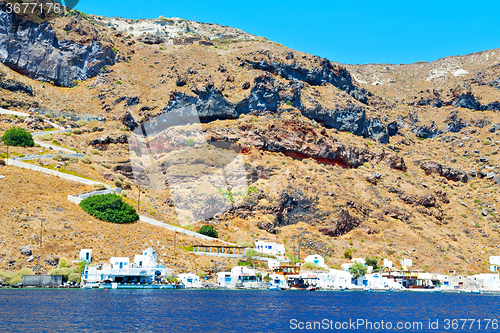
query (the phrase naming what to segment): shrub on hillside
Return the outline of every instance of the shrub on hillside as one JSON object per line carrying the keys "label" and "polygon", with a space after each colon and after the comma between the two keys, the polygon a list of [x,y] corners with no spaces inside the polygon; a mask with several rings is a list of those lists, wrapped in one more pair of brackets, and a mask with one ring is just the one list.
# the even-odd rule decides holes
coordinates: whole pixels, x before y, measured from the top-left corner
{"label": "shrub on hillside", "polygon": [[319,270],[323,269],[321,268],[316,264],[312,262],[307,262],[303,264],[302,264],[301,268],[304,269],[315,270]]}
{"label": "shrub on hillside", "polygon": [[73,128],[72,133],[77,135],[82,134],[82,130],[78,129],[74,129]]}
{"label": "shrub on hillside", "polygon": [[28,132],[22,128],[15,126],[5,131],[5,132],[1,139],[7,145],[13,146],[32,147],[35,145],[32,135]]}
{"label": "shrub on hillside", "polygon": [[197,232],[204,235],[215,238],[218,238],[218,234],[214,227],[210,225],[205,225],[201,227]]}
{"label": "shrub on hillside", "polygon": [[58,268],[69,268],[71,266],[69,262],[66,258],[60,258],[58,264]]}
{"label": "shrub on hillside", "polygon": [[90,164],[92,163],[90,157],[87,155],[86,155],[80,159],[81,162],[86,164]]}
{"label": "shrub on hillside", "polygon": [[22,276],[25,275],[34,275],[33,271],[27,268],[23,268],[17,272],[5,271],[0,271],[0,277],[3,282],[4,285],[12,285],[18,283],[22,283]]}
{"label": "shrub on hillside", "polygon": [[52,141],[53,139],[53,138],[52,134],[46,133],[48,134],[44,134],[37,137],[40,137],[38,138],[44,141]]}
{"label": "shrub on hillside", "polygon": [[121,197],[115,194],[106,194],[102,195],[95,195],[85,199],[80,204],[81,208],[91,215],[101,220],[116,223],[129,223],[137,221],[139,217],[134,208],[130,205],[122,201]]}
{"label": "shrub on hillside", "polygon": [[80,274],[76,272],[72,272],[68,277],[68,281],[71,282],[76,283],[80,283],[81,281],[81,274]]}
{"label": "shrub on hillside", "polygon": [[67,281],[70,274],[73,273],[74,270],[70,268],[57,268],[48,272],[49,275],[53,275],[53,276],[57,275],[61,275],[63,279],[63,281]]}

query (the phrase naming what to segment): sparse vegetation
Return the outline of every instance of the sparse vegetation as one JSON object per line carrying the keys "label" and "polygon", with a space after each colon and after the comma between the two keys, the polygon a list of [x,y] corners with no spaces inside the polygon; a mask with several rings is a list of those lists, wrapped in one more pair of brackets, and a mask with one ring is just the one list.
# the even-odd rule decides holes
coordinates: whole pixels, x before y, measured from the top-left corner
{"label": "sparse vegetation", "polygon": [[134,208],[128,204],[122,201],[121,197],[115,194],[106,194],[102,195],[95,195],[85,199],[80,204],[81,208],[91,215],[101,220],[116,223],[129,223],[137,221],[139,217]]}
{"label": "sparse vegetation", "polygon": [[7,130],[6,130],[1,139],[2,139],[3,143],[10,146],[29,147],[33,147],[35,144],[32,135],[28,132],[22,128],[15,126]]}
{"label": "sparse vegetation", "polygon": [[218,238],[218,234],[217,232],[212,225],[203,225],[197,232],[204,235],[215,238]]}

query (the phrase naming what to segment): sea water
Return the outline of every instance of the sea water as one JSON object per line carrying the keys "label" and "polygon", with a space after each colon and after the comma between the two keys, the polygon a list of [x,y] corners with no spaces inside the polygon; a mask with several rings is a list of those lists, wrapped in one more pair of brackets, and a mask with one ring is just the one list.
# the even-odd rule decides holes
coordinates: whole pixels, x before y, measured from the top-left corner
{"label": "sea water", "polygon": [[467,294],[405,292],[342,292],[320,291],[252,291],[230,290],[86,290],[64,289],[0,289],[0,331],[5,332],[236,332],[240,333],[247,332],[500,332],[500,295],[485,294],[479,295]]}

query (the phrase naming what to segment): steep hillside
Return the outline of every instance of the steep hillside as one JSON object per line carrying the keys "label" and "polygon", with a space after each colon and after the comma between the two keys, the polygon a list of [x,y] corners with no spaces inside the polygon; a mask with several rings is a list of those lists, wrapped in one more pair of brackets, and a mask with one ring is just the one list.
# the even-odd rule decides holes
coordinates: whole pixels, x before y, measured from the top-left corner
{"label": "steep hillside", "polygon": [[[44,36],[58,39],[57,45],[72,45],[63,50],[51,49],[53,67],[34,57],[32,63],[12,62],[17,49],[0,59],[0,107],[33,114],[25,119],[0,115],[0,135],[14,124],[37,132],[51,127],[47,119],[74,130],[71,135],[57,134],[44,139],[86,154],[92,163],[68,161],[64,167],[74,173],[112,185],[119,183],[128,199],[136,198],[141,185],[143,214],[193,230],[208,222],[216,226],[221,239],[245,245],[261,238],[284,242],[288,253],[295,255],[300,242],[301,256],[316,253],[324,255],[331,266],[341,265],[345,248],[356,248],[355,256],[387,257],[397,263],[401,257],[412,258],[420,269],[444,272],[457,269],[463,273],[486,271],[489,254],[498,255],[499,218],[498,213],[500,106],[500,60],[496,50],[412,65],[346,65],[334,63],[231,28],[171,18],[138,21],[73,14],[44,23]],[[140,222],[124,226],[95,221],[65,197],[86,189],[8,166],[0,166],[2,199],[0,256],[3,269],[16,257],[22,245],[38,246],[38,221],[47,214],[49,236],[37,250],[42,257],[67,256],[74,258],[79,247],[94,247],[102,260],[114,255],[131,255],[149,241],[160,244],[168,250],[162,260],[182,266],[176,272],[194,270],[198,261],[177,247],[198,242],[183,236],[174,248],[172,234]],[[11,26],[36,27],[8,16],[0,7],[0,47]],[[35,53],[39,42],[10,35],[11,44]],[[207,179],[216,169],[225,170],[224,177],[240,185],[228,187]],[[231,161],[224,153],[241,157],[242,172],[228,172]],[[41,148],[14,148],[9,153],[24,154],[41,152]],[[196,268],[221,267],[232,263],[208,262]],[[149,137],[143,142],[133,141],[144,132]],[[54,162],[41,160],[33,162],[42,165]],[[186,117],[195,109],[196,118]],[[149,167],[144,156],[154,161]]]}

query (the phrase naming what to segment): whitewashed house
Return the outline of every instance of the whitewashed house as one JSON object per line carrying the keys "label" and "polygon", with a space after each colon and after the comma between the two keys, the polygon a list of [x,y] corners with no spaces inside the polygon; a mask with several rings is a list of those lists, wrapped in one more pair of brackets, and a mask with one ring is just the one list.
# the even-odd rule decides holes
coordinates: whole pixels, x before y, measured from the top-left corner
{"label": "whitewashed house", "polygon": [[270,288],[273,289],[287,289],[289,288],[288,283],[284,275],[280,274],[271,274],[269,275],[270,279]]}
{"label": "whitewashed house", "polygon": [[500,256],[490,256],[489,260],[490,262],[490,271],[493,272],[500,272]]}
{"label": "whitewashed house", "polygon": [[103,264],[100,268],[94,265],[87,265],[82,273],[82,287],[119,288],[152,288],[154,284],[160,282],[162,277],[173,275],[173,270],[157,264],[157,253],[150,247],[140,255],[136,255],[134,262],[131,264],[128,257],[112,257],[109,264]]}
{"label": "whitewashed house", "polygon": [[475,287],[472,289],[479,289],[499,292],[500,290],[500,278],[498,274],[485,274],[484,273],[480,274],[471,276],[468,277],[469,281],[469,285]]}
{"label": "whitewashed house", "polygon": [[405,289],[401,283],[397,282],[392,278],[383,277],[381,273],[375,273],[371,274],[366,274],[365,276],[359,277],[356,281],[357,286],[363,286],[375,290],[386,290],[390,289],[395,290],[400,290]]}
{"label": "whitewashed house", "polygon": [[85,261],[87,264],[91,262],[92,260],[92,249],[81,249],[79,255],[79,261]]}
{"label": "whitewashed house", "polygon": [[322,256],[318,255],[309,255],[304,259],[304,263],[309,262],[313,263],[322,268],[327,268],[327,266],[325,264],[324,258]]}
{"label": "whitewashed house", "polygon": [[227,288],[232,288],[236,287],[232,283],[231,276],[231,272],[220,272],[218,273],[217,274],[217,283],[220,287]]}
{"label": "whitewashed house", "polygon": [[400,262],[401,266],[408,268],[412,266],[413,265],[412,260],[413,259],[401,259]]}
{"label": "whitewashed house", "polygon": [[317,274],[318,280],[319,278],[318,286],[325,289],[348,289],[352,286],[351,282],[352,276],[349,272],[341,270],[329,269],[328,273],[321,273]]}
{"label": "whitewashed house", "polygon": [[235,286],[239,285],[248,286],[252,286],[252,285],[257,283],[258,279],[256,274],[256,270],[248,267],[246,266],[236,266],[231,269],[231,284]]}
{"label": "whitewashed house", "polygon": [[255,249],[260,252],[272,255],[283,256],[285,255],[285,248],[283,244],[279,244],[274,242],[271,242],[261,241],[260,240],[255,242]]}
{"label": "whitewashed house", "polygon": [[202,284],[199,277],[195,274],[189,273],[185,274],[181,274],[177,275],[180,281],[184,284],[186,288],[202,288]]}
{"label": "whitewashed house", "polygon": [[393,262],[387,259],[384,259],[383,262],[383,267],[385,268],[389,268],[389,269],[393,268]]}

